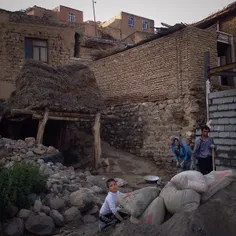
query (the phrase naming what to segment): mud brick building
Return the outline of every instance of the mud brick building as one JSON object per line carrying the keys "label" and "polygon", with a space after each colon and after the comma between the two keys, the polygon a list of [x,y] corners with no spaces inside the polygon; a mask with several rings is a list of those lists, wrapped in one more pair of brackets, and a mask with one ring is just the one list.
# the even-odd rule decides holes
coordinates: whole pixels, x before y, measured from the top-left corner
{"label": "mud brick building", "polygon": [[[191,146],[195,139],[195,132],[198,127],[206,122],[204,59],[204,52],[210,52],[210,66],[214,67],[234,62],[235,58],[235,36],[236,26],[235,21],[236,3],[202,21],[190,26],[177,25],[169,28],[167,32],[155,36],[131,48],[95,62],[91,65],[105,101],[109,106],[106,113],[115,115],[120,118],[115,122],[104,121],[103,137],[114,145],[125,149],[140,156],[153,158],[157,164],[167,163],[174,159],[171,152],[169,139],[171,135],[179,135]],[[212,85],[229,89],[235,86],[234,78],[227,76],[211,77]],[[231,152],[231,159],[235,155]],[[222,165],[218,160],[217,164]]]}
{"label": "mud brick building", "polygon": [[74,54],[76,49],[75,45],[77,44],[75,35],[79,34],[84,31],[81,25],[75,23],[70,25],[61,23],[44,16],[34,16],[19,12],[9,12],[4,10],[0,10],[0,59],[1,63],[0,72],[0,98],[7,99],[14,89],[14,79],[27,58],[42,61],[54,66],[61,65],[67,63]]}

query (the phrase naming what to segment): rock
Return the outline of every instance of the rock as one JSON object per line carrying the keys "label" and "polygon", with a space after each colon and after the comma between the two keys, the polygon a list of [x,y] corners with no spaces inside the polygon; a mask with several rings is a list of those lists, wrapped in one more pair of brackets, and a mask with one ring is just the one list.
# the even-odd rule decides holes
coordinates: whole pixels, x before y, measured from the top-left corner
{"label": "rock", "polygon": [[46,213],[42,212],[39,212],[38,215],[42,216],[46,216]]}
{"label": "rock", "polygon": [[46,213],[48,216],[50,213],[50,207],[43,205],[42,207],[42,211]]}
{"label": "rock", "polygon": [[34,208],[33,206],[34,212],[36,212],[37,213],[41,211],[42,207],[42,202],[40,200],[36,200],[34,203]]}
{"label": "rock", "polygon": [[47,149],[46,153],[49,154],[54,154],[58,153],[58,150],[51,146],[50,145]]}
{"label": "rock", "polygon": [[33,234],[43,236],[49,236],[54,235],[55,227],[55,226],[54,222],[52,218],[48,216],[41,216],[37,215],[39,216],[33,216],[28,218],[25,223],[25,227],[27,231]]}
{"label": "rock", "polygon": [[56,210],[51,210],[50,215],[51,217],[54,221],[56,225],[56,226],[60,226],[60,227],[64,225],[64,217]]}
{"label": "rock", "polygon": [[50,176],[54,174],[54,171],[52,170],[48,167],[46,167],[43,172],[43,175],[46,176]]}
{"label": "rock", "polygon": [[80,185],[74,184],[70,184],[65,187],[69,190],[67,191],[74,192],[80,189]]}
{"label": "rock", "polygon": [[27,157],[32,157],[36,155],[32,152],[32,151],[28,151],[26,154]]}
{"label": "rock", "polygon": [[17,218],[13,218],[4,228],[4,232],[6,236],[23,236],[24,234],[24,224],[22,219]]}
{"label": "rock", "polygon": [[64,201],[61,199],[57,197],[49,199],[49,204],[50,208],[54,209],[55,210],[59,210],[65,207]]}
{"label": "rock", "polygon": [[13,161],[10,162],[5,165],[5,168],[10,168],[14,166],[15,162]]}
{"label": "rock", "polygon": [[117,180],[117,185],[120,187],[122,187],[128,184],[128,182],[120,178],[115,178],[116,182]]}
{"label": "rock", "polygon": [[91,183],[96,186],[100,187],[104,192],[107,192],[106,181],[108,179],[102,176],[87,176],[86,178],[87,182]]}
{"label": "rock", "polygon": [[35,144],[34,142],[31,142],[27,143],[27,145],[28,148],[32,148],[36,145]]}
{"label": "rock", "polygon": [[76,219],[80,219],[81,218],[81,214],[77,207],[72,207],[70,208],[64,212],[64,219],[66,223],[73,221]]}
{"label": "rock", "polygon": [[18,214],[18,217],[24,220],[25,220],[31,216],[34,215],[33,211],[25,209],[21,209]]}
{"label": "rock", "polygon": [[26,143],[22,140],[17,140],[17,141],[14,146],[14,149],[20,149],[18,150],[23,149],[27,149],[27,147]]}
{"label": "rock", "polygon": [[86,176],[92,176],[90,172],[89,171],[85,171],[84,174]]}
{"label": "rock", "polygon": [[16,216],[19,210],[16,206],[12,206],[9,213],[10,213],[11,218],[12,217]]}
{"label": "rock", "polygon": [[92,190],[84,188],[81,188],[81,189],[77,191],[72,193],[70,196],[70,202],[72,206],[76,206],[80,209],[79,210],[83,212],[88,210],[92,208],[93,208],[94,204],[95,204],[96,200],[95,196],[93,194],[94,192]]}
{"label": "rock", "polygon": [[32,142],[33,143],[37,142],[36,141],[34,137],[28,137],[26,138],[25,139],[25,143],[27,144]]}
{"label": "rock", "polygon": [[97,211],[98,213],[100,208],[96,205],[92,208],[92,209],[86,212],[87,215],[92,215],[97,213]]}
{"label": "rock", "polygon": [[91,189],[96,193],[103,193],[104,192],[102,188],[101,190],[101,188],[97,186],[93,186]]}
{"label": "rock", "polygon": [[83,224],[84,222],[85,224],[88,223],[92,223],[97,221],[97,218],[91,215],[86,215],[82,217]]}
{"label": "rock", "polygon": [[42,155],[46,153],[46,150],[43,150],[39,148],[34,148],[33,152],[38,155]]}

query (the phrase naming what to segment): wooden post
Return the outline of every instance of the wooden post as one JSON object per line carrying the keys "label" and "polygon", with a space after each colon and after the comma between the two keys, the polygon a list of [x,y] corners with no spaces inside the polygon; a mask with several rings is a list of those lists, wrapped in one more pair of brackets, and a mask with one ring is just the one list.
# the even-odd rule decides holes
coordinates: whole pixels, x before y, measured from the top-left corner
{"label": "wooden post", "polygon": [[100,117],[101,117],[100,113],[97,113],[96,115],[95,122],[93,127],[94,141],[94,151],[93,164],[93,168],[96,169],[98,168],[101,162],[101,152],[102,154],[101,147],[100,130]]}
{"label": "wooden post", "polygon": [[37,138],[36,139],[38,144],[42,144],[43,140],[43,137],[46,124],[48,119],[49,111],[46,107],[45,111],[44,116],[42,120],[39,120],[38,130],[37,134]]}

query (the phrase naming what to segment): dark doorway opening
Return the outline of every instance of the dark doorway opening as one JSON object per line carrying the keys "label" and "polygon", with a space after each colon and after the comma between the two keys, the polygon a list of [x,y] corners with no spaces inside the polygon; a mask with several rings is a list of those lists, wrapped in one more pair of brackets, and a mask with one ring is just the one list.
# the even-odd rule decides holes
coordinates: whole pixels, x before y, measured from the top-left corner
{"label": "dark doorway opening", "polygon": [[79,57],[80,49],[79,51],[80,47],[80,34],[76,32],[75,31],[74,40],[75,40],[74,47],[74,57]]}

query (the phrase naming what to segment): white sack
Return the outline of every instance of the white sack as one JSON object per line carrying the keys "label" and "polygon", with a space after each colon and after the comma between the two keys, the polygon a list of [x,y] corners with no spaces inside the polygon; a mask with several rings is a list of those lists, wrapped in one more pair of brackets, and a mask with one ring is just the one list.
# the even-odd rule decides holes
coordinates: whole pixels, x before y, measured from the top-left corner
{"label": "white sack", "polygon": [[159,197],[157,197],[157,198],[153,200],[147,208],[140,217],[136,218],[132,216],[131,215],[130,221],[135,224],[140,224],[157,225],[161,225],[164,221],[165,215],[165,211],[166,211],[163,198]]}
{"label": "white sack", "polygon": [[191,189],[182,190],[178,190],[170,181],[162,190],[160,194],[160,195],[164,200],[165,206],[169,213],[174,214],[178,212],[188,211],[192,211],[197,209],[199,207],[200,201],[200,194],[195,191]]}
{"label": "white sack", "polygon": [[178,174],[173,177],[170,181],[172,183],[176,186],[178,190],[192,189],[199,193],[203,193],[207,191],[208,188],[206,180],[204,176],[204,175],[197,171],[191,170],[189,171],[185,171]]}
{"label": "white sack", "polygon": [[118,203],[131,215],[135,217],[139,217],[146,209],[151,202],[158,196],[159,196],[160,191],[158,188],[154,187],[147,187],[140,189],[130,193],[120,193],[118,196]]}
{"label": "white sack", "polygon": [[231,184],[236,178],[236,172],[232,170],[226,170],[224,171],[213,171],[210,173],[204,176],[206,180],[208,186],[208,190],[203,194],[202,195],[201,200],[203,203],[207,201],[210,197],[214,195],[215,193]]}

